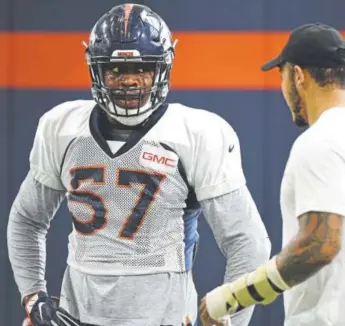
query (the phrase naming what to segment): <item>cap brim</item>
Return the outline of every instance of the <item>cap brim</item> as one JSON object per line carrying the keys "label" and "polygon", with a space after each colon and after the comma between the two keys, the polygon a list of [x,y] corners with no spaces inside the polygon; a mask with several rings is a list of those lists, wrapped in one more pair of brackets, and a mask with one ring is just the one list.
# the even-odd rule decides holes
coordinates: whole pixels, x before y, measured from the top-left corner
{"label": "cap brim", "polygon": [[283,62],[282,58],[279,56],[269,61],[263,65],[261,66],[261,70],[264,71],[268,71],[276,67],[280,66]]}

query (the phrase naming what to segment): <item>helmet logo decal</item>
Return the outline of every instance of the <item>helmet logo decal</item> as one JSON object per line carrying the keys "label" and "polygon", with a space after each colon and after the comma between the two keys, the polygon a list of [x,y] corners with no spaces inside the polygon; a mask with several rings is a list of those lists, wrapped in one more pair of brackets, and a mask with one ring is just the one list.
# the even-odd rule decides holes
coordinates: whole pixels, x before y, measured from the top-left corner
{"label": "helmet logo decal", "polygon": [[130,57],[134,56],[134,51],[119,51],[117,54],[118,56],[123,57],[128,57],[126,56]]}
{"label": "helmet logo decal", "polygon": [[123,62],[123,60],[129,59],[127,60],[133,59],[137,61],[141,61],[140,54],[141,53],[137,50],[127,50],[123,49],[125,50],[116,50],[112,53],[110,61],[112,62],[119,61]]}

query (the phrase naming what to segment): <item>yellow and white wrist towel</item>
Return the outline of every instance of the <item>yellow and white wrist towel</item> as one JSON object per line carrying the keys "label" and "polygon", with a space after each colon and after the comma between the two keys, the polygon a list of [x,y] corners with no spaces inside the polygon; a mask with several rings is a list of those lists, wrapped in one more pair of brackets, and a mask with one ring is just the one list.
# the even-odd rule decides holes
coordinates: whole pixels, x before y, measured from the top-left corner
{"label": "yellow and white wrist towel", "polygon": [[256,304],[268,304],[274,301],[281,293],[290,288],[283,280],[277,268],[276,261],[276,257],[273,258],[252,272],[244,275],[235,281],[218,287],[206,295],[206,300],[207,310],[211,318],[218,320],[222,317],[229,314],[233,314],[241,310],[246,307]]}

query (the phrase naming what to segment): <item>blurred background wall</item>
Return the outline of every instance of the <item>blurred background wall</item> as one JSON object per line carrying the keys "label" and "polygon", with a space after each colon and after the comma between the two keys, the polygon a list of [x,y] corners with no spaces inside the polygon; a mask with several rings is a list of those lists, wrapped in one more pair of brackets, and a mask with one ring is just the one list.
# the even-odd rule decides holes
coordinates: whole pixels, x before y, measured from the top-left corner
{"label": "blurred background wall", "polygon": [[[318,21],[330,24],[339,29],[344,29],[345,0],[302,0],[298,1],[262,0],[153,0],[137,2],[150,6],[162,16],[170,27],[175,38],[179,39],[172,79],[172,90],[169,96],[170,101],[213,111],[224,117],[236,129],[241,142],[244,168],[250,190],[254,197],[273,243],[273,254],[281,249],[281,219],[279,205],[279,186],[290,148],[299,131],[293,124],[279,88],[279,75],[277,71],[264,74],[260,72],[260,65],[279,52],[287,37],[290,30],[301,24]],[[87,39],[89,29],[104,12],[122,1],[96,0],[0,0],[0,108],[2,116],[0,120],[0,207],[1,214],[0,229],[0,326],[19,326],[24,314],[20,306],[20,299],[8,260],[6,244],[6,230],[9,208],[28,169],[28,157],[39,117],[55,105],[66,100],[90,97],[88,74],[81,42]],[[194,271],[197,287],[201,296],[221,282],[224,270],[224,260],[219,252],[208,227],[202,218],[200,222],[201,244]],[[72,227],[70,218],[64,204],[53,222],[48,241],[48,259],[47,278],[50,292],[58,295],[67,253],[67,235]],[[283,324],[282,299],[267,307],[257,307],[251,326],[278,326]]]}

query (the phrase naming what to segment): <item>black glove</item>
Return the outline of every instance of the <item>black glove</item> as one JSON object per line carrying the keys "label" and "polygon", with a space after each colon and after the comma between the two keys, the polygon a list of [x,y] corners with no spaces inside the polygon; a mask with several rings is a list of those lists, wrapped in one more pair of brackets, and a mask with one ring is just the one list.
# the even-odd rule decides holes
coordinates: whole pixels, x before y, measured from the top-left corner
{"label": "black glove", "polygon": [[80,326],[80,323],[72,317],[63,309],[58,307],[58,300],[54,298],[49,297],[46,292],[40,292],[30,297],[25,306],[26,311],[30,319],[33,326]]}

